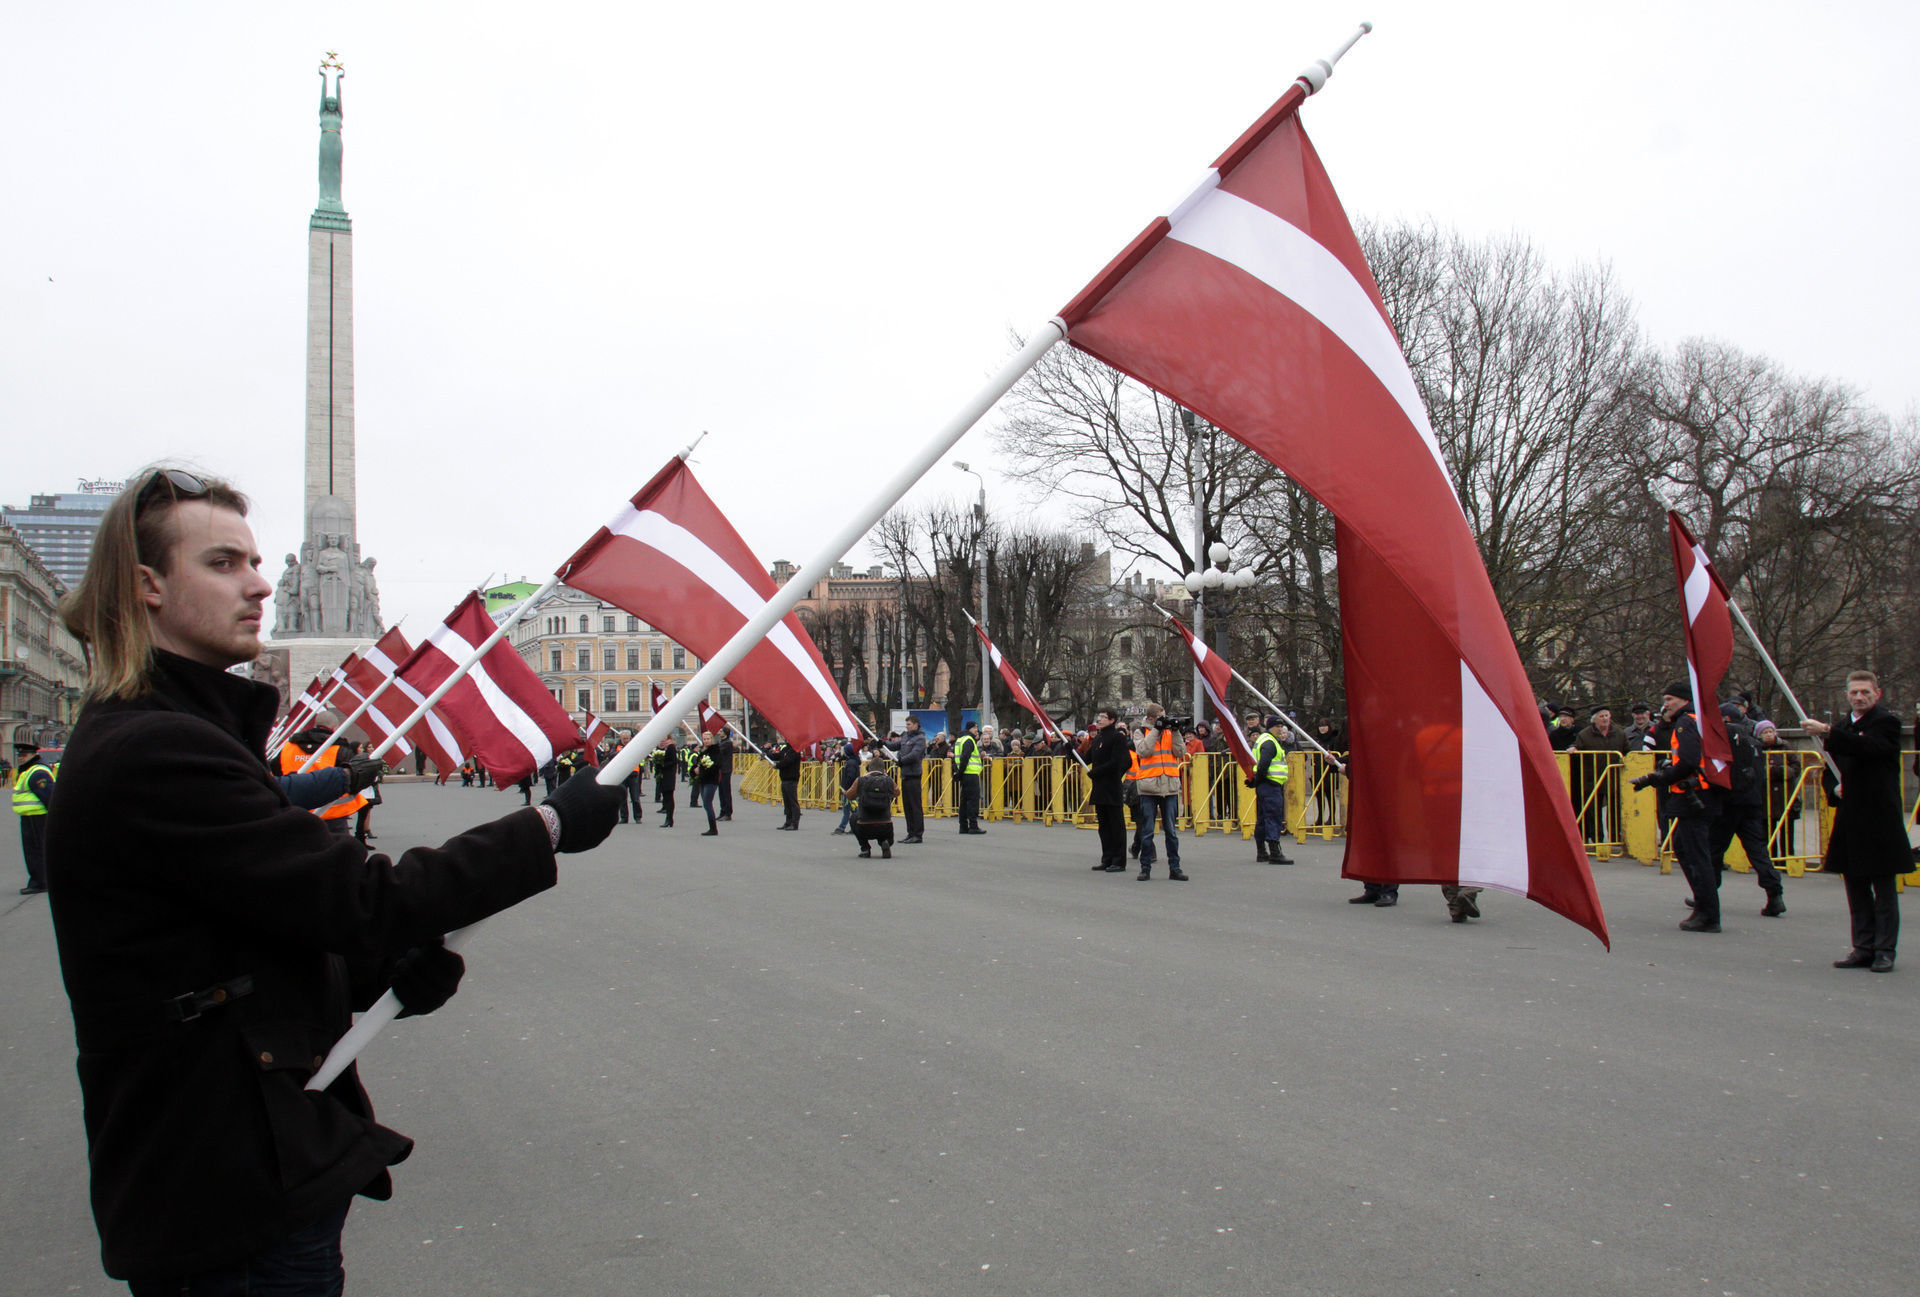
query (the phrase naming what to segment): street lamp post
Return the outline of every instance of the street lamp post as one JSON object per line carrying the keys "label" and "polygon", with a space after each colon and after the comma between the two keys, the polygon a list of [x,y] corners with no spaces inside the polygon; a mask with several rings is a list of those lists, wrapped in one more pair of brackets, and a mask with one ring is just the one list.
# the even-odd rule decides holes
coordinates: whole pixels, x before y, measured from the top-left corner
{"label": "street lamp post", "polygon": [[[952,466],[975,477],[980,483],[976,512],[976,561],[980,569],[980,628],[983,635],[989,634],[989,604],[986,536],[986,502],[984,477],[963,461],[953,461]],[[991,664],[986,643],[981,643],[981,698],[979,712],[979,723],[983,730],[994,724],[991,708],[990,678]]]}
{"label": "street lamp post", "polygon": [[[1201,569],[1185,574],[1183,581],[1194,601],[1194,634],[1203,638],[1205,608],[1204,603],[1205,592],[1211,590],[1224,592],[1248,588],[1255,584],[1257,578],[1250,568],[1232,569],[1232,551],[1224,543],[1216,541],[1207,549],[1206,560]],[[1196,663],[1193,674],[1193,703],[1196,723],[1203,714],[1205,696],[1200,670]]]}

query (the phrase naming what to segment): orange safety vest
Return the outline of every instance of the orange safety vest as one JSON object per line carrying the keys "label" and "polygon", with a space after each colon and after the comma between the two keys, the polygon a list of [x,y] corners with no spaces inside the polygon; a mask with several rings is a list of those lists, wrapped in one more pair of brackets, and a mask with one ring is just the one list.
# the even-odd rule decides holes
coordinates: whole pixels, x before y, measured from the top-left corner
{"label": "orange safety vest", "polygon": [[[364,794],[351,794],[313,812],[323,819],[336,819],[355,813],[370,802]],[[309,755],[290,741],[283,745],[280,754],[280,774],[297,774]],[[338,745],[330,745],[322,751],[312,770],[329,768],[335,765],[339,750]]]}
{"label": "orange safety vest", "polygon": [[[1702,746],[1701,770],[1693,777],[1692,785],[1683,780],[1680,784],[1672,785],[1676,792],[1691,786],[1703,791],[1710,786],[1704,775],[1704,734],[1700,735]],[[1679,764],[1678,722],[1678,717],[1670,734],[1669,745],[1673,765]],[[1695,721],[1698,730],[1698,718],[1692,713],[1685,713],[1686,717]]]}
{"label": "orange safety vest", "polygon": [[1141,769],[1137,751],[1130,750],[1129,754],[1130,762],[1129,769],[1124,777],[1128,781],[1137,780],[1141,775]]}
{"label": "orange safety vest", "polygon": [[1177,778],[1180,771],[1180,755],[1175,746],[1177,739],[1171,729],[1164,729],[1157,732],[1154,748],[1142,763],[1136,754],[1136,775],[1142,778]]}

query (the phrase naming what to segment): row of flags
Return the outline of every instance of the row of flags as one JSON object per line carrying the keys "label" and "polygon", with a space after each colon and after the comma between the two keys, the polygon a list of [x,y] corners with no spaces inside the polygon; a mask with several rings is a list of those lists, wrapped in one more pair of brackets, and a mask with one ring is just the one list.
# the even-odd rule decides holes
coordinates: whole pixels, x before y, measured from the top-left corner
{"label": "row of flags", "polygon": [[[584,747],[592,755],[612,729],[589,710],[577,722],[512,646],[501,639],[471,666],[408,734],[398,733],[405,720],[497,631],[479,593],[473,591],[415,648],[395,629],[306,688],[269,740],[269,752],[306,727],[330,705],[342,713],[363,709],[353,725],[370,741],[404,757],[418,745],[444,771],[475,757],[502,783],[516,782],[562,752]],[[555,579],[640,617],[701,658],[711,657],[775,592],[766,570],[699,484],[683,459],[675,457],[614,518],[563,564]],[[792,743],[804,748],[829,737],[857,737],[861,729],[798,616],[790,615],[728,675],[735,687]],[[703,697],[699,702],[698,731],[714,734],[728,728],[725,718]],[[650,701],[656,713],[667,704],[666,690],[654,682]]]}
{"label": "row of flags", "polygon": [[[1280,468],[1334,514],[1348,711],[1350,818],[1343,875],[1372,881],[1486,886],[1524,895],[1608,939],[1587,858],[1521,662],[1386,309],[1331,181],[1296,114],[1331,69],[1312,67],[1221,156],[1189,196],[1153,221],[1061,311],[1050,327],[1070,344],[1204,417]],[[677,456],[556,571],[557,580],[642,618],[709,661],[777,594],[765,568]],[[437,707],[453,739],[505,775],[586,738],[511,648],[497,649]],[[796,748],[860,735],[860,727],[797,616],[790,612],[727,673],[730,681]],[[1675,557],[1687,603],[1689,659],[1697,699],[1710,697],[1731,650],[1723,586],[1675,517]],[[393,675],[425,696],[493,626],[474,595],[402,661]],[[1178,621],[1235,759],[1252,768],[1250,746],[1225,702],[1232,669]],[[1054,735],[1058,727],[983,630],[975,628],[1014,699]],[[1725,779],[1726,742],[1711,708],[1700,708],[1709,759]],[[362,698],[380,667],[369,655],[347,681]]]}

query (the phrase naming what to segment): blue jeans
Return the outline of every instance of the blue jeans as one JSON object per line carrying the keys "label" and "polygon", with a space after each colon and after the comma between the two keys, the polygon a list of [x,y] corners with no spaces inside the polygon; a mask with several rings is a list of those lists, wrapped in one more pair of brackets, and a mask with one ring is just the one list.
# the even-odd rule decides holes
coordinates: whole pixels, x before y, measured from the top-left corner
{"label": "blue jeans", "polygon": [[1152,864],[1156,858],[1154,835],[1156,814],[1164,828],[1167,855],[1170,869],[1180,869],[1180,855],[1176,824],[1179,808],[1179,798],[1177,794],[1160,796],[1141,796],[1139,837],[1140,845],[1139,861],[1143,868]]}
{"label": "blue jeans", "polygon": [[698,794],[708,820],[710,829],[717,829],[715,810],[715,802],[718,792],[718,785],[713,783],[706,783],[699,785]]}
{"label": "blue jeans", "polygon": [[344,1202],[319,1221],[295,1233],[265,1251],[227,1267],[174,1278],[130,1281],[129,1288],[134,1297],[340,1297],[345,1287],[340,1242],[349,1204]]}

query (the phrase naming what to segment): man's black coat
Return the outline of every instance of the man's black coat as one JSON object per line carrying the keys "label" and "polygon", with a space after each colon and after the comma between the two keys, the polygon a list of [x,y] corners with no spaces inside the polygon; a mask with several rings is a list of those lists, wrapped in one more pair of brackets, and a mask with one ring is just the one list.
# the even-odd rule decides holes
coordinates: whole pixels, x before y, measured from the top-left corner
{"label": "man's black coat", "polygon": [[[390,1196],[388,1167],[409,1155],[411,1140],[379,1125],[353,1068],[322,1093],[305,1092],[304,1083],[351,1019],[385,987],[394,957],[553,885],[556,865],[542,817],[529,808],[391,862],[288,803],[261,753],[277,704],[274,688],[161,652],[154,689],[135,701],[91,702],[82,712],[64,756],[59,798],[49,820],[49,884],[61,965],[75,1020],[94,1212],[108,1274],[123,1279],[172,1276],[226,1264],[260,1251],[354,1195]],[[230,997],[185,1022],[167,1012],[168,1001],[222,987]]]}
{"label": "man's black coat", "polygon": [[[1850,714],[1836,722],[1823,741],[1841,775],[1839,800],[1823,863],[1824,871],[1859,877],[1890,877],[1913,869],[1901,800],[1899,766],[1901,725],[1891,711],[1878,703],[1857,720]],[[1832,774],[1824,776],[1830,798],[1834,795]]]}

